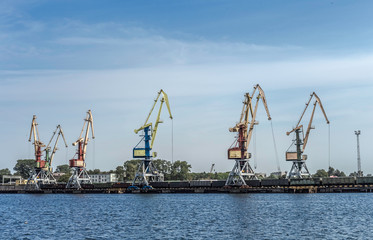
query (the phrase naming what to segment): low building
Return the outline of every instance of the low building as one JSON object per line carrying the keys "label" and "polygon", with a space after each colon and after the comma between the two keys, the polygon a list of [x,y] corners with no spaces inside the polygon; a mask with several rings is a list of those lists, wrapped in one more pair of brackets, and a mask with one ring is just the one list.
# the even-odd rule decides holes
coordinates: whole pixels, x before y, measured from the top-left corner
{"label": "low building", "polygon": [[113,173],[108,173],[104,174],[91,174],[90,176],[93,183],[105,183],[114,182],[118,182],[118,178],[117,174]]}
{"label": "low building", "polygon": [[22,177],[21,176],[11,175],[3,175],[2,178],[2,183],[3,185],[6,181],[8,185],[9,184],[13,184],[17,183],[18,180],[18,184],[22,181]]}

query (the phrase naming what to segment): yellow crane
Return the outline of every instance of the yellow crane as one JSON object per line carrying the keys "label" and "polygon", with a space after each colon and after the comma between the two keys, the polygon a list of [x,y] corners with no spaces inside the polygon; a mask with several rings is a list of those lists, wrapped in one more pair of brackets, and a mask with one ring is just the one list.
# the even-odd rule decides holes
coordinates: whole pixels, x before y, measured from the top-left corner
{"label": "yellow crane", "polygon": [[245,178],[256,178],[254,172],[251,167],[249,163],[249,159],[251,158],[251,154],[248,151],[254,128],[254,126],[258,124],[256,120],[256,116],[258,108],[259,102],[261,99],[265,108],[269,121],[271,119],[265,95],[263,90],[259,84],[255,85],[252,93],[246,93],[240,118],[239,122],[233,127],[228,130],[231,132],[237,132],[238,136],[228,150],[228,159],[232,159],[236,161],[234,166],[227,179],[226,185],[246,185]]}
{"label": "yellow crane", "polygon": [[[158,94],[146,119],[143,125],[139,128],[133,131],[137,134],[141,131],[145,132],[140,141],[133,149],[133,158],[141,158],[142,160],[136,173],[135,178],[133,181],[133,186],[139,185],[149,187],[149,181],[163,181],[163,174],[159,173],[152,163],[150,158],[158,156],[155,151],[151,154],[156,136],[159,124],[163,122],[160,119],[162,108],[164,103],[166,103],[170,119],[173,119],[169,102],[167,94],[161,89]],[[149,122],[149,120],[157,103],[160,99],[160,104],[156,120],[153,128],[153,123]],[[144,142],[144,147],[139,147],[139,144]]]}
{"label": "yellow crane", "polygon": [[[161,89],[158,93],[158,94],[146,119],[144,124],[139,128],[134,130],[134,131],[137,135],[139,131],[144,130],[144,134],[145,148],[137,148],[135,147],[133,152],[134,158],[150,158],[150,152],[153,147],[153,146],[157,132],[159,123],[164,123],[160,119],[163,104],[166,103],[166,104],[169,114],[170,119],[173,119],[171,112],[171,111],[167,94]],[[162,97],[160,101],[160,105],[155,123],[153,129],[153,124],[148,122],[151,115],[161,95],[162,95]],[[148,133],[150,129],[151,134],[149,135]],[[150,138],[151,140],[150,145],[149,142]],[[157,156],[152,156],[155,157]]]}
{"label": "yellow crane", "polygon": [[38,127],[38,123],[36,121],[37,118],[36,115],[33,115],[33,119],[32,120],[30,133],[28,142],[29,141],[30,143],[33,136],[34,153],[35,155],[36,169],[41,169],[45,168],[45,160],[42,160],[41,158],[43,149],[45,146],[46,145],[41,142],[39,135]]}
{"label": "yellow crane", "polygon": [[[286,133],[288,136],[295,131],[295,139],[294,144],[296,147],[296,152],[287,150],[286,155],[286,161],[292,161],[293,163],[292,167],[289,173],[289,178],[295,177],[299,178],[311,176],[305,162],[307,159],[307,155],[303,154],[306,148],[308,141],[311,129],[313,129],[312,124],[316,107],[318,105],[319,105],[325,118],[327,124],[330,123],[328,119],[325,111],[320,99],[314,91],[310,96],[305,108],[302,113],[300,118],[295,127],[290,131]],[[304,136],[303,126],[301,122],[308,107],[313,98],[315,98],[315,100],[309,123],[306,130],[306,134]],[[302,133],[302,137],[299,135]]]}

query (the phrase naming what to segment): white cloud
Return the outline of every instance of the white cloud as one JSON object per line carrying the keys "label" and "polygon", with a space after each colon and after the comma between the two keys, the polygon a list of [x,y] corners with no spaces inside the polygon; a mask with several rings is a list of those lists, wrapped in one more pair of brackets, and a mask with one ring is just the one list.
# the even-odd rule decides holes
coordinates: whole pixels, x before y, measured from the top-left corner
{"label": "white cloud", "polygon": [[[94,116],[96,133],[95,167],[109,170],[131,158],[131,151],[139,139],[133,132],[144,120],[157,91],[162,88],[169,94],[174,118],[175,159],[188,160],[196,171],[208,171],[213,161],[218,171],[229,171],[234,163],[226,160],[226,151],[235,136],[227,131],[238,120],[244,92],[251,91],[254,84],[259,83],[265,90],[274,124],[282,169],[288,170],[291,166],[283,160],[283,154],[292,140],[284,135],[297,120],[310,92],[316,91],[322,100],[333,127],[333,143],[335,167],[352,172],[356,163],[352,160],[354,149],[349,136],[351,129],[362,126],[364,135],[369,136],[373,131],[367,122],[372,118],[372,99],[371,95],[373,54],[349,56],[329,56],[297,46],[270,46],[250,43],[206,40],[192,37],[187,40],[161,34],[153,30],[113,23],[86,24],[75,20],[66,19],[59,23],[35,23],[25,27],[30,30],[13,33],[10,29],[2,33],[0,40],[2,58],[0,76],[0,109],[2,113],[1,125],[7,127],[0,130],[0,140],[6,150],[0,162],[2,166],[11,168],[17,158],[28,156],[26,138],[32,115],[38,114],[41,134],[46,140],[57,123],[61,123],[69,142],[74,142],[80,131],[85,111],[91,107]],[[264,112],[261,108],[258,116],[257,149],[259,155],[258,170],[268,172],[276,170],[270,125],[265,119]],[[326,167],[325,126],[320,111],[314,120],[318,130],[313,130],[309,145],[310,171]],[[170,122],[166,120],[159,130],[156,146],[160,156],[170,160]],[[60,152],[56,159],[56,165],[67,161]],[[364,172],[373,172],[373,164],[366,163]],[[364,140],[362,135],[362,149],[370,149]],[[69,149],[70,158],[75,150]],[[89,158],[88,167],[92,166]]]}
{"label": "white cloud", "polygon": [[[283,160],[283,153],[291,143],[291,138],[284,135],[296,122],[311,92],[315,90],[321,98],[332,124],[332,143],[334,166],[350,172],[355,167],[354,156],[354,145],[350,145],[350,131],[358,127],[364,127],[363,131],[366,136],[372,131],[366,119],[372,119],[371,108],[372,98],[369,93],[373,87],[369,79],[369,68],[372,57],[359,57],[342,59],[314,60],[294,62],[270,62],[250,64],[242,64],[174,65],[166,65],[154,67],[111,70],[41,71],[2,71],[1,92],[1,110],[4,114],[2,125],[10,128],[1,135],[1,140],[9,151],[5,155],[3,165],[11,168],[13,159],[27,153],[26,143],[21,150],[14,142],[24,142],[32,114],[38,114],[42,136],[47,137],[58,122],[62,124],[69,142],[75,141],[81,126],[85,110],[92,108],[95,120],[96,136],[95,167],[109,169],[121,164],[125,160],[131,158],[131,149],[139,139],[133,132],[144,120],[157,91],[162,88],[169,94],[174,118],[175,159],[189,160],[195,171],[207,171],[213,161],[219,171],[228,171],[232,167],[230,161],[226,160],[226,151],[235,136],[227,131],[238,120],[244,92],[251,91],[254,84],[260,83],[266,93],[270,110],[274,122],[280,160],[282,169],[288,170],[291,166]],[[260,106],[258,118],[260,123],[257,130],[258,171],[270,172],[276,170],[270,125],[266,120],[264,109]],[[327,130],[321,113],[318,108],[315,118],[316,129],[312,131],[308,148],[310,157],[309,166],[311,171],[327,167],[326,153],[328,149],[325,145]],[[171,124],[165,111],[163,117],[165,123],[161,125],[155,147],[160,156],[167,159],[171,158],[170,144]],[[56,160],[56,165],[64,162],[64,154],[60,153]],[[366,172],[373,172],[373,165],[365,163]]]}

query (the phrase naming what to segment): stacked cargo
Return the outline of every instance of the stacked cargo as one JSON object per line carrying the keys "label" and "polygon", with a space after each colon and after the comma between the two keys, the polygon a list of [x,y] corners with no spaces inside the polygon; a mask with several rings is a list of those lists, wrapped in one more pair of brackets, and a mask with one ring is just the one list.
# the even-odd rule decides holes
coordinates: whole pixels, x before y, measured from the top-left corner
{"label": "stacked cargo", "polygon": [[206,180],[199,181],[195,180],[196,181],[190,181],[190,187],[211,187],[211,185],[212,181],[210,180],[206,181]]}
{"label": "stacked cargo", "polygon": [[169,182],[170,189],[171,188],[189,188],[190,185],[188,181],[184,181],[186,182]]}
{"label": "stacked cargo", "polygon": [[57,183],[59,184],[40,184],[40,189],[65,189],[66,184],[62,183],[64,184]]}
{"label": "stacked cargo", "polygon": [[254,187],[260,187],[260,180],[246,180],[246,184],[249,186]]}
{"label": "stacked cargo", "polygon": [[169,183],[167,182],[151,182],[148,184],[154,188],[169,188]]}
{"label": "stacked cargo", "polygon": [[323,185],[352,185],[356,183],[356,177],[337,177],[335,178],[322,178],[322,181]]}
{"label": "stacked cargo", "polygon": [[119,183],[114,183],[112,186],[112,188],[127,188],[132,185],[130,184],[132,183],[123,183],[117,182]]}
{"label": "stacked cargo", "polygon": [[89,189],[100,188],[104,188],[100,186],[97,187],[96,188],[94,184],[81,184],[81,188],[84,189]]}
{"label": "stacked cargo", "polygon": [[321,178],[304,178],[300,179],[290,179],[290,186],[319,186],[321,183]]}
{"label": "stacked cargo", "polygon": [[211,182],[211,186],[216,188],[220,188],[225,186],[226,181],[225,180],[223,181],[213,181]]}
{"label": "stacked cargo", "polygon": [[362,185],[373,184],[373,177],[357,177],[357,184]]}
{"label": "stacked cargo", "polygon": [[262,179],[261,182],[261,186],[267,187],[268,186],[289,186],[289,179]]}

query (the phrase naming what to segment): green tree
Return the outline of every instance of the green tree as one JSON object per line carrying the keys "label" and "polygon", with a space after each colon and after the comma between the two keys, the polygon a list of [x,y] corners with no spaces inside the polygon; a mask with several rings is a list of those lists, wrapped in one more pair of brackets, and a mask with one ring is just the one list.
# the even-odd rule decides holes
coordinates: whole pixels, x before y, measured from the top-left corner
{"label": "green tree", "polygon": [[35,166],[36,168],[36,163],[34,159],[19,159],[16,164],[14,168],[12,169],[17,172],[14,174],[22,176],[22,178],[28,178],[30,175],[31,171]]}
{"label": "green tree", "polygon": [[313,177],[320,177],[324,178],[328,177],[328,171],[327,173],[324,169],[320,169],[318,170],[317,170],[315,174],[314,173]]}
{"label": "green tree", "polygon": [[170,176],[172,180],[185,180],[189,179],[189,174],[191,166],[191,165],[186,162],[187,161],[182,161],[178,160],[173,163],[171,169],[171,176]]}
{"label": "green tree", "polygon": [[124,172],[125,174],[124,167],[122,166],[117,166],[115,172],[118,177],[118,181],[122,182],[123,180],[124,182]]}
{"label": "green tree", "polygon": [[166,175],[167,173],[168,175],[171,171],[172,162],[171,164],[171,162],[166,160],[156,159],[157,160],[153,160],[152,162],[156,169],[160,172]]}
{"label": "green tree", "polygon": [[5,169],[1,169],[0,172],[0,181],[2,181],[3,174],[4,175],[11,175],[11,173],[9,169],[7,168]]}
{"label": "green tree", "polygon": [[67,183],[67,182],[69,179],[71,175],[71,173],[67,173],[58,178],[58,182],[63,182]]}
{"label": "green tree", "polygon": [[54,172],[65,173],[67,174],[70,173],[70,169],[69,165],[65,164],[64,165],[60,165],[56,167],[56,171]]}
{"label": "green tree", "polygon": [[344,172],[337,169],[336,169],[334,173],[334,176],[341,177],[346,177],[346,174]]}
{"label": "green tree", "polygon": [[337,169],[335,169],[331,167],[330,166],[328,170],[328,174],[329,178],[330,176],[345,177],[346,177],[346,174],[344,172]]}
{"label": "green tree", "polygon": [[129,180],[133,180],[139,164],[140,164],[141,161],[139,160],[129,160],[125,162],[124,161],[123,168],[125,173],[124,176],[124,180],[129,181]]}
{"label": "green tree", "polygon": [[87,170],[88,174],[100,174],[101,173],[100,169],[96,169],[92,170],[88,170],[88,172]]}
{"label": "green tree", "polygon": [[332,167],[329,167],[328,172],[327,172],[329,177],[332,176],[333,176],[333,175],[335,171],[336,170]]}

